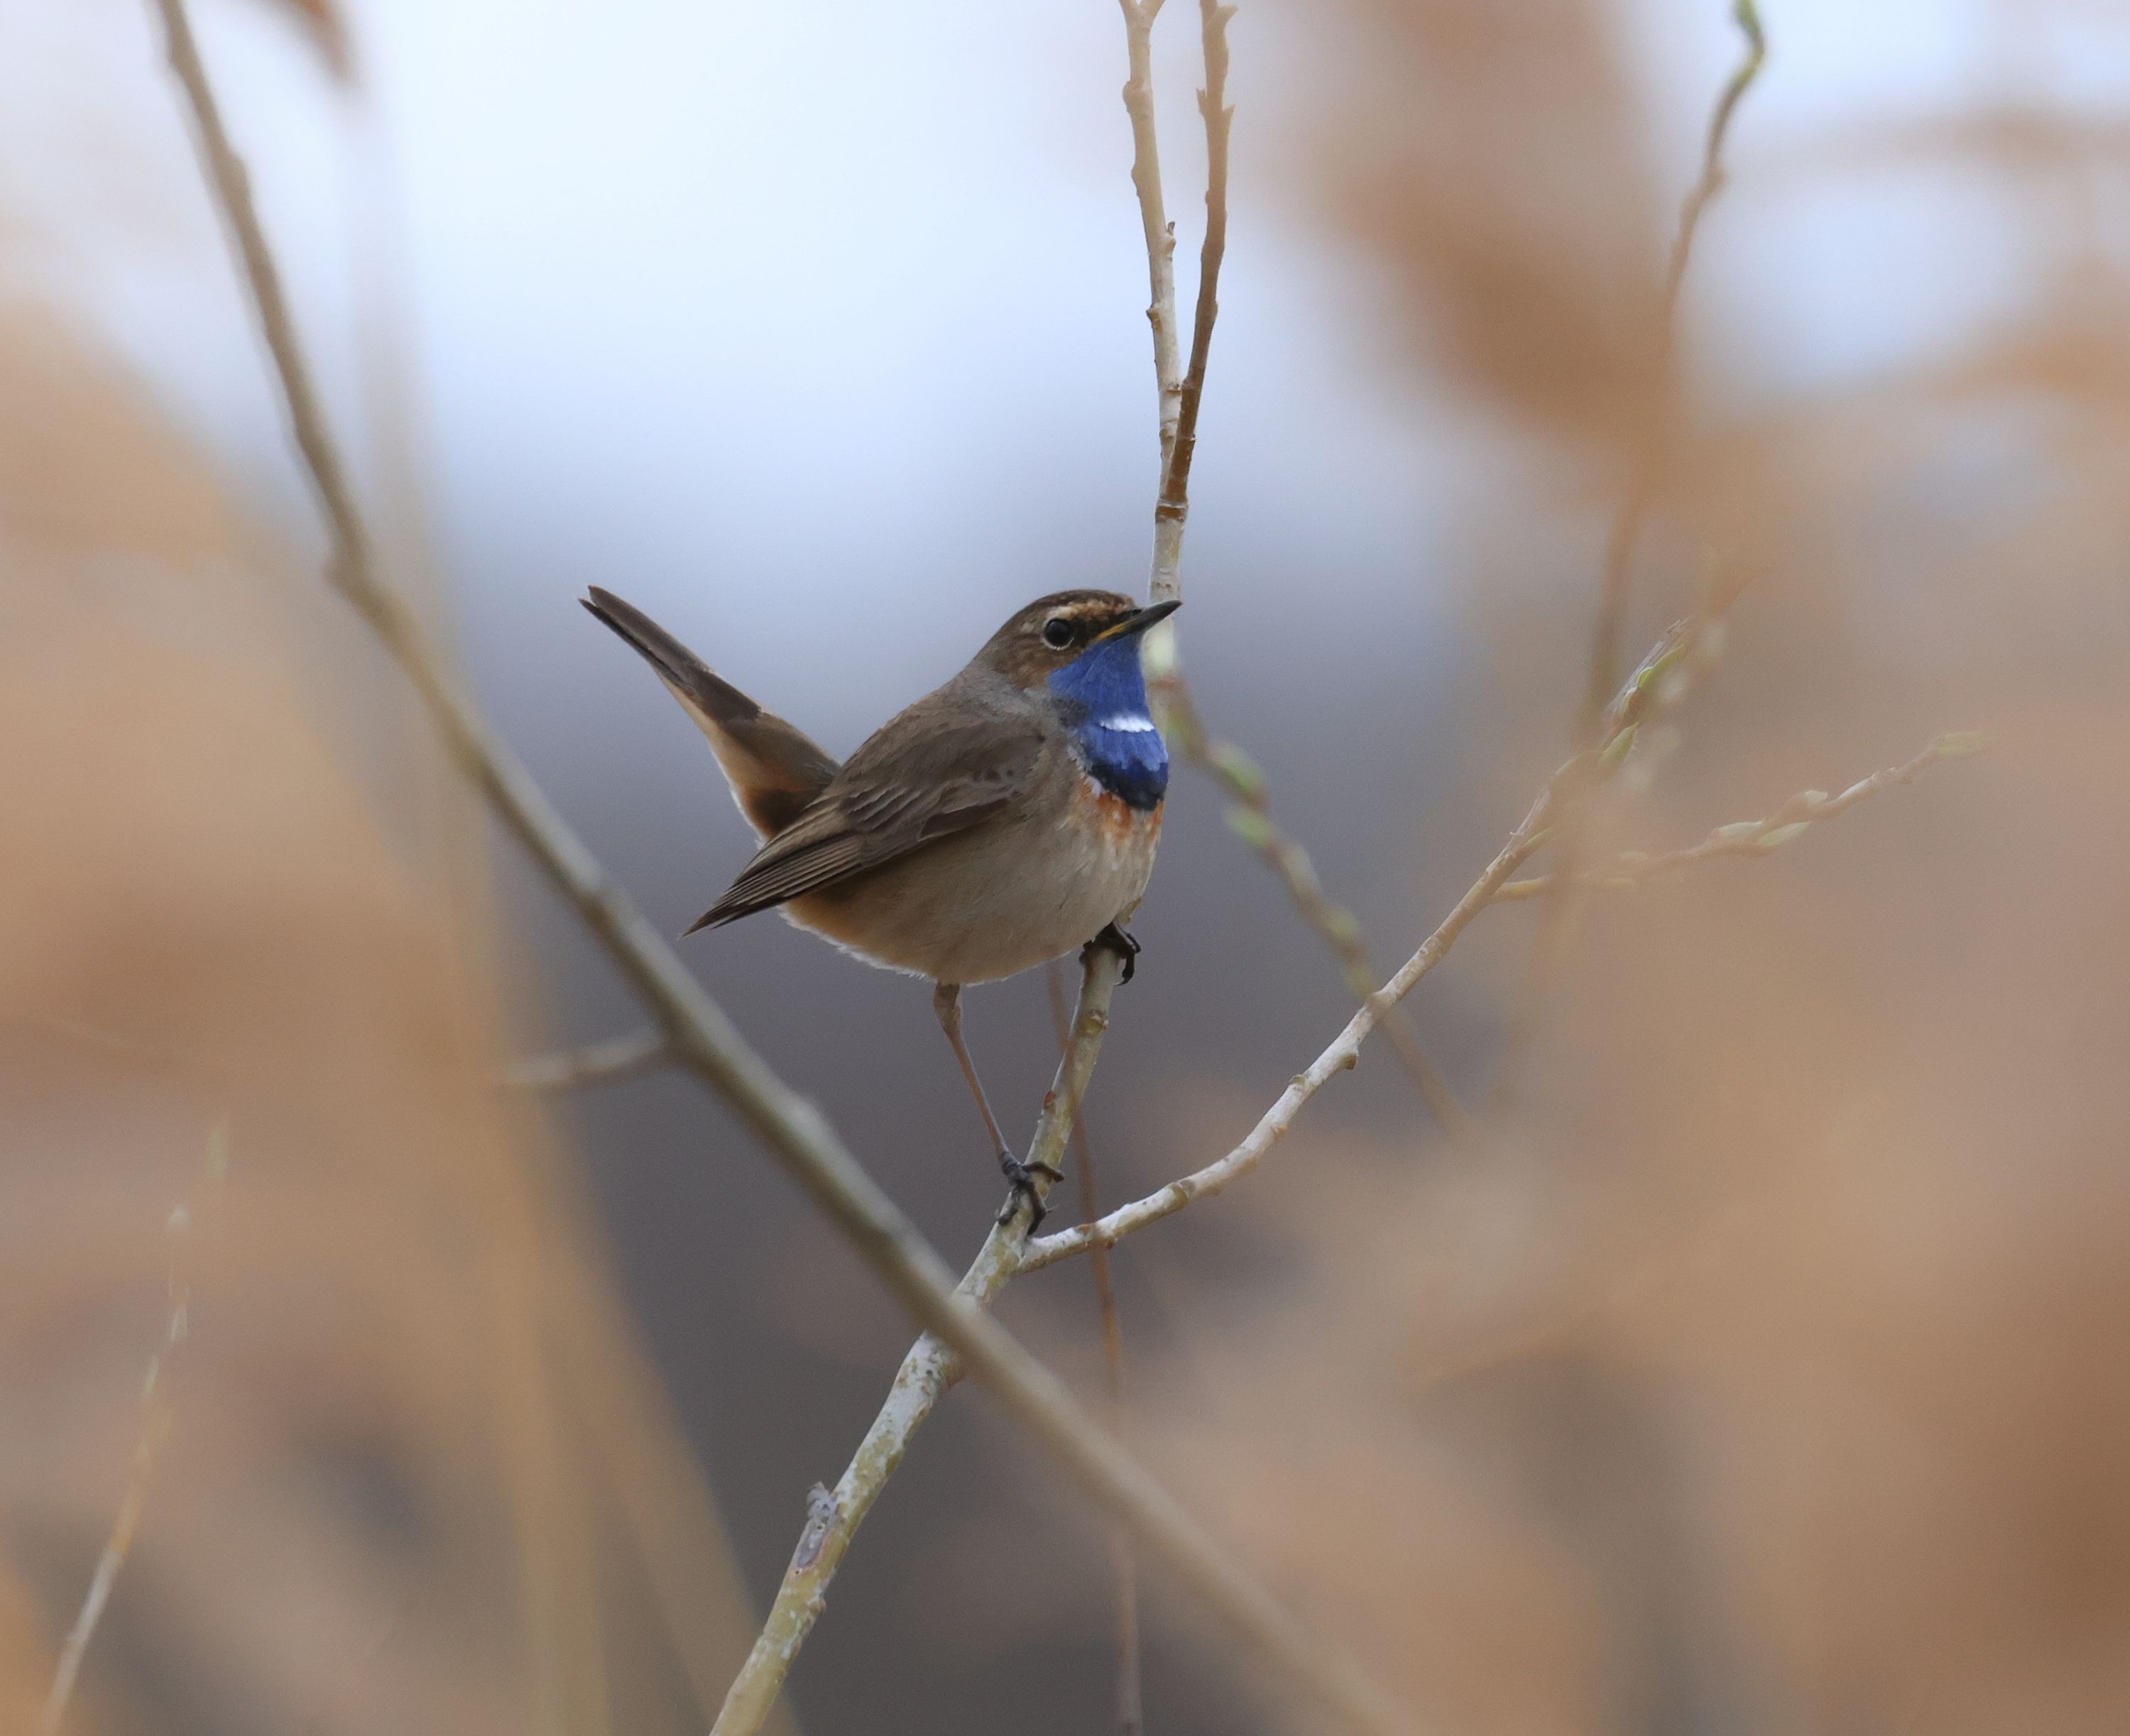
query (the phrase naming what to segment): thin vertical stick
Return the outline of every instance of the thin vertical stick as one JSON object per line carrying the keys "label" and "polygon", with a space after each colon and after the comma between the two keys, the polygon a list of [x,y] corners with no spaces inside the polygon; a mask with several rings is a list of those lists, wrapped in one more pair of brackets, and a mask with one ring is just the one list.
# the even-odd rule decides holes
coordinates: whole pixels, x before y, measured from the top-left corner
{"label": "thin vertical stick", "polygon": [[1593,628],[1589,666],[1578,725],[1577,744],[1585,744],[1596,729],[1617,683],[1617,665],[1631,581],[1631,559],[1658,489],[1669,446],[1675,396],[1678,316],[1683,285],[1702,220],[1727,179],[1722,157],[1735,111],[1765,64],[1767,42],[1754,0],[1733,0],[1732,19],[1745,39],[1745,51],[1712,108],[1705,135],[1700,176],[1683,203],[1661,289],[1653,363],[1654,405],[1644,425],[1627,494],[1610,530],[1604,557],[1598,614]]}
{"label": "thin vertical stick", "polygon": [[[1120,1736],[1139,1736],[1144,1727],[1141,1639],[1136,1566],[1129,1532],[1113,1523],[1109,1529],[1117,1657],[1115,1683],[1117,1719]],[[1106,1247],[1091,1249],[1090,1264],[1097,1304],[1111,1425],[1120,1438],[1129,1438],[1125,1423],[1125,1391],[1120,1321]],[[1078,1166],[1082,1222],[1092,1222],[1101,1215],[1096,1164],[1082,1107],[1072,1105],[1071,1137]],[[1062,972],[1053,959],[1045,968],[1047,992],[1061,1054],[1068,1053],[1072,1031]]]}

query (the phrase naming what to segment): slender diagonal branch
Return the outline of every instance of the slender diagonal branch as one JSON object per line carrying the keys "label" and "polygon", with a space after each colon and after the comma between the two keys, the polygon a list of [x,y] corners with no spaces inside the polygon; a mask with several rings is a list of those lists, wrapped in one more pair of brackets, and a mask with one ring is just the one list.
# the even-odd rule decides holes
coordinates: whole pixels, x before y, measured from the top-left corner
{"label": "slender diagonal branch", "polygon": [[1687,665],[1698,640],[1711,629],[1707,618],[1695,615],[1674,624],[1659,640],[1603,713],[1598,746],[1573,757],[1556,769],[1492,861],[1416,952],[1382,988],[1372,992],[1340,1033],[1290,1084],[1242,1142],[1220,1159],[1097,1220],[1027,1241],[1022,1254],[1022,1270],[1034,1270],[1117,1241],[1226,1188],[1256,1168],[1289,1130],[1296,1115],[1336,1076],[1357,1066],[1362,1045],[1393,1007],[1446,957],[1461,935],[1526,860],[1545,844],[1559,815],[1569,804],[1617,772],[1643,724],[1667,701],[1668,677]]}
{"label": "slender diagonal branch", "polygon": [[[1109,1536],[1116,1648],[1115,1696],[1119,1736],[1140,1736],[1144,1724],[1143,1674],[1137,1571],[1129,1532],[1112,1523]],[[1106,1249],[1095,1249],[1088,1262],[1096,1296],[1111,1427],[1123,1437],[1126,1429],[1125,1384],[1120,1318]],[[1077,1167],[1082,1219],[1091,1222],[1099,1215],[1099,1189],[1096,1161],[1082,1105],[1074,1103],[1071,1117],[1071,1141]],[[1061,1055],[1069,1055],[1072,1041],[1073,1017],[1067,1004],[1062,971],[1054,959],[1045,967],[1046,989]]]}
{"label": "slender diagonal branch", "polygon": [[[1624,853],[1605,868],[1578,881],[1578,889],[1633,890],[1650,881],[1719,856],[1762,857],[1794,841],[1810,829],[1889,789],[1913,782],[1937,763],[1973,757],[1984,749],[1984,739],[1976,732],[1956,732],[1941,736],[1912,759],[1864,777],[1833,796],[1817,789],[1798,792],[1764,819],[1736,822],[1717,827],[1696,845],[1663,854]],[[1508,902],[1547,896],[1560,889],[1558,875],[1545,875],[1507,882],[1495,895],[1495,902]]]}
{"label": "slender diagonal branch", "polygon": [[1357,1065],[1361,1045],[1392,1007],[1445,958],[1464,929],[1492,901],[1493,893],[1539,846],[1555,797],[1550,784],[1473,885],[1403,967],[1364,1003],[1331,1044],[1291,1083],[1244,1141],[1220,1159],[1093,1222],[1029,1241],[1022,1258],[1023,1270],[1034,1270],[1097,1247],[1110,1247],[1127,1236],[1175,1213],[1197,1199],[1218,1193],[1254,1169],[1290,1128],[1295,1117],[1335,1076]]}
{"label": "slender diagonal branch", "polygon": [[676,1062],[722,1095],[814,1204],[928,1332],[935,1334],[1091,1497],[1133,1528],[1135,1537],[1276,1664],[1363,1728],[1391,1731],[1406,1726],[1387,1700],[1300,1635],[1287,1616],[1007,1332],[957,1291],[950,1272],[913,1225],[857,1163],[818,1110],[774,1074],[631,902],[465,692],[413,611],[380,578],[365,528],[307,368],[273,256],[198,53],[183,0],[152,0],[165,26],[170,64],[188,101],[204,170],[227,221],[295,438],[332,534],[329,580],[365,619],[412,682],[455,764],[484,796],[646,1002],[671,1043]]}
{"label": "slender diagonal branch", "polygon": [[[191,1287],[189,1252],[193,1214],[182,1203],[172,1211],[166,1227],[169,1248],[168,1307],[163,1337],[149,1363],[140,1399],[141,1419],[130,1473],[112,1531],[94,1569],[88,1592],[62,1646],[40,1724],[41,1736],[58,1736],[90,1643],[137,1535],[156,1459],[170,1427],[170,1386],[171,1372],[188,1336]],[[230,1126],[225,1119],[213,1127],[206,1143],[206,1181],[218,1189],[227,1176]]]}

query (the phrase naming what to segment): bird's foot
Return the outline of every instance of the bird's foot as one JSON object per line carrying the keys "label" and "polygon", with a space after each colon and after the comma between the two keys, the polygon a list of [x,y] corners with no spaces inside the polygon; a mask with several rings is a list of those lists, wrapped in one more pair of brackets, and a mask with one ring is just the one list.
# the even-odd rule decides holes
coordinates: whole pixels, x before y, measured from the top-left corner
{"label": "bird's foot", "polygon": [[1063,1179],[1062,1171],[1046,1163],[1024,1164],[1002,1150],[998,1154],[998,1162],[1012,1192],[996,1222],[1001,1228],[1010,1225],[1025,1201],[1029,1212],[1026,1234],[1034,1235],[1046,1215],[1046,1206],[1034,1183],[1039,1176],[1053,1184]]}
{"label": "bird's foot", "polygon": [[1120,957],[1123,966],[1120,981],[1127,984],[1133,980],[1137,957],[1143,949],[1140,945],[1117,923],[1112,922],[1101,930],[1082,949],[1083,964],[1094,948],[1106,948]]}

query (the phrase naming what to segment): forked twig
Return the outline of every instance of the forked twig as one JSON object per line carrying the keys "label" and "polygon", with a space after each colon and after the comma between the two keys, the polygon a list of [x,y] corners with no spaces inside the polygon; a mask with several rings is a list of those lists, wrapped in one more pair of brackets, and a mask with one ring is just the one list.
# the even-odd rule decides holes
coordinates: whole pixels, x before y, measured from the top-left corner
{"label": "forked twig", "polygon": [[1151,75],[1151,31],[1163,0],[1120,0],[1126,26],[1129,73],[1123,95],[1133,131],[1134,154],[1131,174],[1142,217],[1149,270],[1149,303],[1146,312],[1150,325],[1158,383],[1160,474],[1165,480],[1181,414],[1182,373],[1177,335],[1173,269],[1174,229],[1167,218],[1161,179],[1155,108]]}
{"label": "forked twig", "polygon": [[1072,1399],[1054,1376],[989,1316],[957,1294],[951,1275],[913,1224],[862,1169],[819,1112],[771,1070],[630,901],[464,691],[417,616],[378,576],[365,528],[313,387],[242,165],[229,140],[181,0],[152,0],[165,29],[170,64],[188,99],[205,171],[224,215],[275,366],[294,434],[332,531],[330,580],[371,627],[413,683],[456,767],[480,790],[652,1011],[671,1045],[676,1062],[718,1091],[776,1156],[812,1202],[929,1333],[935,1334],[1091,1497],[1132,1527],[1135,1536],[1273,1662],[1365,1729],[1404,1729],[1404,1720],[1378,1691],[1298,1631],[1283,1611]]}
{"label": "forked twig", "polygon": [[[1149,72],[1151,26],[1161,0],[1122,0],[1132,74],[1124,93],[1134,135],[1134,175],[1148,251],[1162,446],[1149,595],[1153,600],[1180,595],[1180,560],[1193,461],[1226,242],[1230,151],[1234,109],[1225,102],[1229,55],[1225,30],[1235,7],[1200,0],[1201,33],[1206,78],[1198,97],[1207,151],[1206,215],[1188,366],[1179,374],[1173,265],[1174,229],[1165,213]],[[1331,949],[1357,999],[1370,992],[1376,979],[1353,916],[1325,897],[1305,850],[1271,822],[1261,775],[1245,778],[1240,752],[1207,732],[1177,658],[1172,629],[1163,627],[1151,635],[1145,659],[1167,737],[1190,763],[1228,789],[1239,805],[1230,817],[1252,816],[1235,828],[1280,880],[1297,911]],[[1438,1120],[1454,1136],[1469,1135],[1469,1119],[1426,1053],[1410,1021],[1401,1013],[1388,1029],[1392,1042]]]}
{"label": "forked twig", "polygon": [[[751,1736],[761,1725],[823,1607],[825,1594],[852,1538],[907,1450],[910,1437],[962,1371],[957,1358],[937,1336],[928,1333],[908,1352],[880,1411],[833,1490],[817,1486],[809,1501],[808,1518],[762,1630],[717,1720],[713,1736]],[[1336,1648],[1302,1635],[1278,1607],[1205,1544],[1194,1560],[1176,1547],[1163,1548],[1168,1561],[1204,1590],[1207,1580],[1219,1581],[1220,1605],[1283,1667],[1303,1679],[1360,1728],[1385,1731],[1411,1729],[1402,1713]],[[1072,1033],[1026,1160],[1056,1167],[1101,1045],[1121,964],[1107,948],[1089,949]],[[1005,1284],[1026,1267],[1024,1212],[994,1229],[957,1289],[971,1310],[987,1307]],[[1137,1467],[1149,1504],[1168,1500]],[[1049,1191],[1039,1169],[1034,1184],[1039,1193]]]}

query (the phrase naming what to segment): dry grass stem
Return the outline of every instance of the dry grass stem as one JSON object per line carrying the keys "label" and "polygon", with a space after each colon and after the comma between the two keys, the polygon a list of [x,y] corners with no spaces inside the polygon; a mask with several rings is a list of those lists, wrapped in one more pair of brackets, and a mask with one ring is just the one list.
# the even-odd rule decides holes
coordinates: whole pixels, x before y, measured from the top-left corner
{"label": "dry grass stem", "polygon": [[[1869,775],[1833,796],[1817,789],[1798,792],[1765,819],[1731,823],[1715,828],[1697,845],[1660,854],[1624,852],[1603,870],[1578,880],[1578,888],[1631,890],[1655,878],[1720,856],[1761,857],[1797,839],[1812,825],[1832,818],[1892,787],[1913,782],[1932,766],[1947,760],[1970,758],[1984,748],[1984,739],[1972,731],[1945,734],[1906,763]],[[1545,897],[1559,887],[1559,876],[1545,875],[1507,882],[1494,896],[1497,903]]]}
{"label": "dry grass stem", "polygon": [[334,552],[328,575],[409,677],[456,764],[487,800],[651,1008],[669,1038],[676,1062],[714,1088],[763,1141],[809,1198],[929,1334],[977,1375],[1065,1471],[1271,1659],[1365,1729],[1402,1729],[1402,1719],[1359,1675],[1301,1636],[1282,1609],[1072,1398],[1059,1381],[995,1321],[957,1293],[950,1272],[910,1222],[861,1167],[818,1111],[771,1071],[620,889],[466,695],[417,617],[379,577],[363,522],[306,366],[277,269],[198,53],[183,0],[153,0],[165,29],[170,63],[188,100],[208,178],[227,221],[298,443],[330,526]]}
{"label": "dry grass stem", "polygon": [[[93,1571],[88,1590],[61,1647],[40,1724],[41,1736],[59,1735],[88,1648],[137,1535],[156,1458],[170,1430],[170,1374],[188,1335],[191,1287],[189,1253],[193,1212],[182,1203],[170,1212],[166,1231],[170,1255],[167,1315],[162,1340],[149,1362],[141,1391],[140,1423],[129,1476],[111,1533]],[[205,1179],[217,1188],[227,1179],[231,1136],[226,1120],[213,1127],[206,1144]]]}
{"label": "dry grass stem", "polygon": [[670,1042],[661,1031],[647,1030],[517,1062],[505,1071],[503,1083],[513,1088],[548,1093],[619,1083],[661,1069],[672,1060]]}

